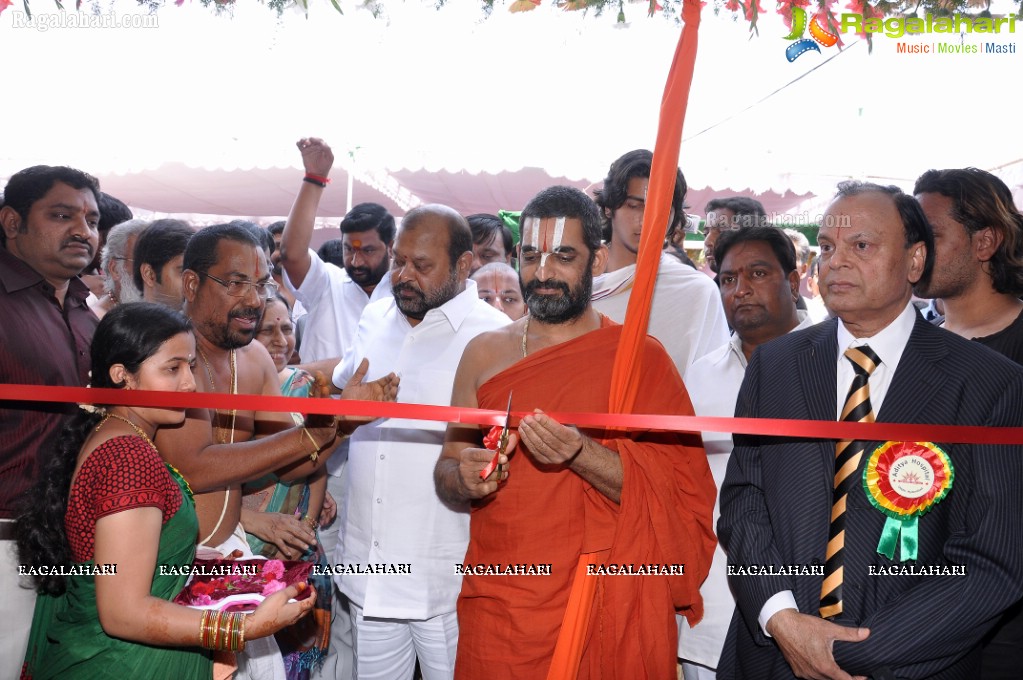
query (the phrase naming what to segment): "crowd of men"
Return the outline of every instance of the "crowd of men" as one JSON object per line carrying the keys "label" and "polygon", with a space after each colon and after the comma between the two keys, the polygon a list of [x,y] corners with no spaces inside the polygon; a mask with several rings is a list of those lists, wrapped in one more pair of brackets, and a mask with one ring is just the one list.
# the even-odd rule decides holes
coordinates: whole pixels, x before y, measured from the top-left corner
{"label": "crowd of men", "polygon": [[[263,227],[240,221],[197,229],[178,219],[138,220],[83,171],[37,165],[11,177],[0,210],[0,383],[87,386],[89,342],[100,317],[118,305],[142,299],[182,310],[195,326],[198,392],[280,395],[277,368],[256,337],[266,303],[279,290],[296,312],[301,366],[330,376],[331,390],[349,397],[396,389],[401,403],[514,412],[506,447],[487,428],[408,417],[350,420],[347,439],[312,456],[288,415],[241,410],[191,411],[183,427],[158,433],[156,446],[194,488],[201,550],[221,556],[243,548],[247,530],[297,556],[318,538],[296,517],[263,517],[242,505],[242,483],[283,468],[295,480],[325,465],[337,517],[318,537],[336,566],[329,655],[312,677],[339,678],[465,678],[674,678],[678,662],[686,678],[1010,678],[1023,666],[1023,464],[1019,447],[978,436],[975,428],[928,437],[927,426],[1020,427],[1023,417],[1023,219],[1003,181],[977,169],[929,170],[912,191],[860,182],[843,183],[824,214],[814,248],[803,233],[774,226],[760,203],[748,197],[717,197],[705,206],[703,262],[694,265],[678,247],[687,227],[685,178],[678,170],[640,361],[640,391],[631,413],[796,420],[786,431],[688,432],[573,425],[550,414],[608,412],[614,360],[634,283],[652,154],[638,149],[615,159],[595,196],[565,186],[541,189],[514,221],[504,214],[463,216],[443,204],[416,207],[399,220],[375,203],[358,204],[340,221],[340,238],[313,251],[313,226],[334,160],[326,142],[306,138],[297,143],[305,170],[288,220]],[[20,584],[10,523],[72,405],[5,402],[0,416],[0,679],[17,676],[31,622],[34,593]],[[885,424],[915,424],[913,443],[878,433]],[[939,303],[944,315],[926,321],[921,299]],[[808,421],[874,428],[823,432]],[[409,570],[366,569],[366,565],[410,565]]]}

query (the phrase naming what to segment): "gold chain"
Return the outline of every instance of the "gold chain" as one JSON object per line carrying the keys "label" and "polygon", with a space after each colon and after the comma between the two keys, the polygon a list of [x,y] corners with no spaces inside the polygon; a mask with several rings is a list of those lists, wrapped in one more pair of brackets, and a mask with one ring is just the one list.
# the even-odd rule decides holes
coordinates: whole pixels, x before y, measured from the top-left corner
{"label": "gold chain", "polygon": [[[231,395],[237,394],[237,373],[236,350],[232,349],[229,354],[230,359],[231,381]],[[211,368],[205,353],[201,347],[197,344],[197,349],[204,366],[207,377],[212,391],[216,393],[216,388]],[[237,413],[237,409],[232,409],[231,414],[231,419],[230,438],[223,434],[223,428],[217,428],[221,430],[220,437],[220,443],[234,443],[234,433]],[[219,416],[220,411],[215,409],[215,413]]]}
{"label": "gold chain", "polygon": [[[98,432],[111,417],[125,423],[132,429],[144,440],[159,454],[159,451],[152,440],[142,428],[128,418],[112,413],[107,413],[94,430]],[[188,482],[174,466],[165,461],[166,465],[181,478],[185,485],[189,498],[192,498],[194,494]]]}
{"label": "gold chain", "polygon": [[155,450],[157,449],[151,438],[143,431],[141,427],[129,419],[119,415],[111,413],[107,413],[95,429],[97,431],[111,418],[119,420],[125,423],[133,430]]}

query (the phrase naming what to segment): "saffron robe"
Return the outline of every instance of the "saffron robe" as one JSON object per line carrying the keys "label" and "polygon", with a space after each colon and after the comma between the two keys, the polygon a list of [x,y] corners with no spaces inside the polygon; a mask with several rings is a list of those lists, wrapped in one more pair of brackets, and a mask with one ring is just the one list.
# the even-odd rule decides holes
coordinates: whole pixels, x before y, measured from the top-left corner
{"label": "saffron robe", "polygon": [[[699,587],[707,575],[715,542],[712,527],[712,511],[716,491],[699,434],[586,429],[582,432],[620,455],[624,472],[620,505],[613,502],[567,467],[538,464],[521,442],[509,461],[509,478],[496,493],[473,504],[465,565],[550,565],[550,576],[465,574],[458,604],[460,633],[455,678],[545,678],[581,554],[602,552],[605,565],[684,565],[684,575],[590,576],[599,578],[579,678],[676,678],[677,630],[674,615],[677,610],[695,624],[703,613]],[[623,328],[603,317],[601,329],[531,355],[491,378],[477,392],[479,407],[503,411],[511,391],[513,412],[607,412],[613,358]],[[692,406],[675,366],[659,342],[646,338],[642,385],[633,413],[693,415]]]}

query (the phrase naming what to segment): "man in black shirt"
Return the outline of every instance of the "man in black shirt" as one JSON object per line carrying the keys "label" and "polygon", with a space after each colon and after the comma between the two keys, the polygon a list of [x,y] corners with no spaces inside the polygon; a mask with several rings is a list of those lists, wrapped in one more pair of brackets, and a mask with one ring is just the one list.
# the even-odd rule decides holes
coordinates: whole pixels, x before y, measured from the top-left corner
{"label": "man in black shirt", "polygon": [[[1002,180],[987,172],[973,168],[926,171],[916,182],[914,193],[934,231],[935,265],[930,282],[914,291],[921,297],[941,299],[945,312],[943,328],[983,344],[1018,363],[1023,364],[1023,290],[1023,217],[1014,205],[1011,192]],[[1001,622],[988,636],[982,655],[982,680],[1018,678],[1023,662],[1023,603],[1017,603],[1004,614]]]}

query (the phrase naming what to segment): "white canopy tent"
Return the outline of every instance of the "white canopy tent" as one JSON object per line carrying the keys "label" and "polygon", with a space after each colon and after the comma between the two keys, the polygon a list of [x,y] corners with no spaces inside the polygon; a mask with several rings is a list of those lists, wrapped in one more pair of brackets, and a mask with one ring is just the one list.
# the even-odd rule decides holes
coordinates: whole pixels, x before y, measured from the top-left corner
{"label": "white canopy tent", "polygon": [[[300,178],[301,162],[293,142],[312,134],[330,141],[338,160],[321,212],[325,217],[342,215],[352,202],[377,201],[400,213],[421,202],[445,202],[466,213],[520,208],[536,190],[555,182],[585,187],[601,180],[610,161],[628,149],[653,146],[662,87],[680,29],[669,20],[645,18],[646,3],[627,6],[629,23],[555,10],[547,1],[533,13],[510,14],[499,7],[485,20],[475,2],[450,2],[439,10],[419,0],[392,1],[387,17],[375,18],[349,0],[344,16],[313,0],[308,19],[294,13],[278,19],[263,5],[238,3],[233,18],[215,16],[195,1],[161,9],[157,28],[65,28],[40,31],[17,27],[16,4],[0,15],[0,53],[8,115],[0,139],[0,180],[33,163],[74,165],[98,175],[105,190],[138,208],[161,213],[266,217],[286,215]],[[896,40],[875,36],[873,54],[855,36],[845,36],[847,49],[825,48],[788,63],[784,56],[786,28],[774,13],[761,18],[758,38],[731,17],[717,17],[706,7],[680,162],[691,187],[689,203],[698,213],[711,195],[743,194],[761,197],[769,211],[812,221],[839,179],[868,178],[909,187],[923,169],[972,165],[997,171],[1023,199],[1023,152],[1016,140],[1014,108],[1006,98],[1020,63],[1018,54],[896,54]],[[121,16],[145,11],[129,0],[110,4]],[[945,36],[905,37],[905,41],[934,43]],[[56,11],[43,2],[32,3],[37,15]],[[977,36],[952,36],[952,41],[981,42]],[[999,43],[1017,43],[1018,36],[1002,34]]]}

